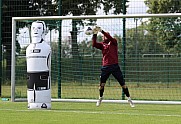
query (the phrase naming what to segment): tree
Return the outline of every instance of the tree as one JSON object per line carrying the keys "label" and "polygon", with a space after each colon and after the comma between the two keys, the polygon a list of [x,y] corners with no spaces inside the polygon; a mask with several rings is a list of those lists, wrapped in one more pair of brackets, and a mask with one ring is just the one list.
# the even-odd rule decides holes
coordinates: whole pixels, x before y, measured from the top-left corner
{"label": "tree", "polygon": [[[150,21],[148,28],[149,26],[149,32],[155,32],[156,37],[157,35],[157,40],[164,48],[167,52],[175,52],[179,53],[180,52],[181,44],[180,40],[181,40],[181,19],[180,17],[176,18],[152,18],[148,21]],[[178,0],[146,0],[145,2],[146,4],[149,8],[147,12],[150,13],[180,13],[181,11],[181,2]]]}
{"label": "tree", "polygon": [[[62,4],[61,9],[62,10],[61,14],[65,16],[68,15],[76,16],[85,15],[96,15],[96,13],[98,10],[99,8],[100,10],[102,5],[104,7],[102,8],[107,15],[111,9],[112,10],[114,14],[119,14],[123,12],[123,1],[117,0],[111,1],[113,0],[103,0],[105,1],[99,0],[93,0],[95,1],[89,0],[81,0],[72,2],[72,0],[63,0],[61,6]],[[79,25],[83,26],[83,24],[82,20],[72,20],[72,31],[69,33],[71,33],[72,41],[72,55],[75,59],[78,55],[79,56],[78,48],[77,39],[78,30],[77,25]],[[90,23],[88,23],[94,25],[95,20],[90,20]],[[60,0],[56,0],[57,4],[59,1]],[[128,2],[127,0],[126,2]]]}
{"label": "tree", "polygon": [[155,36],[154,32],[147,31],[149,28],[149,24],[146,23],[148,22],[141,22],[143,23],[135,28],[128,29],[126,33],[127,35],[127,56],[133,55],[131,56],[133,57],[137,57],[144,54],[149,54],[162,53],[164,52],[163,49],[160,44],[158,44],[157,40],[157,36]]}

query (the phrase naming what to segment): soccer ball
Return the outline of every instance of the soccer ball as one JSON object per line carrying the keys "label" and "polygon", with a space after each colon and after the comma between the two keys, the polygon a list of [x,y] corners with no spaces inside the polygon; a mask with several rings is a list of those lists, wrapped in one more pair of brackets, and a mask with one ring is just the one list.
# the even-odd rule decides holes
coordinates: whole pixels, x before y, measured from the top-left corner
{"label": "soccer ball", "polygon": [[93,34],[93,30],[89,27],[88,28],[85,32],[86,35],[92,35]]}

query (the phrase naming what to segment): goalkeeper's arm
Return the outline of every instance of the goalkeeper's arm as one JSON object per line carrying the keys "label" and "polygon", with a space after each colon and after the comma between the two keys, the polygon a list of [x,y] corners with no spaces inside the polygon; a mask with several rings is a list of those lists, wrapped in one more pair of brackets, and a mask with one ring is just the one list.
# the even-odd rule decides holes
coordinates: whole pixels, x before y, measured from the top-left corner
{"label": "goalkeeper's arm", "polygon": [[98,43],[97,40],[97,34],[99,30],[95,27],[93,30],[92,44],[92,46],[96,48],[101,50],[102,48],[102,43]]}

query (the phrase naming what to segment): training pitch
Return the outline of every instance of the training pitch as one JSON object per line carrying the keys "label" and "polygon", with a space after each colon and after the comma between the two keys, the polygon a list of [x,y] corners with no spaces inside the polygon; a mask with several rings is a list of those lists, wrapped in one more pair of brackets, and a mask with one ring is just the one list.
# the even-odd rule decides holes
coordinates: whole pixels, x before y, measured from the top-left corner
{"label": "training pitch", "polygon": [[16,102],[4,101],[0,101],[0,124],[14,124],[12,123],[20,124],[181,124],[181,105],[170,105],[136,104],[134,108],[130,108],[129,104],[107,103],[102,103],[100,107],[96,107],[94,103],[84,103],[62,102],[52,102],[52,110],[31,110],[27,109],[27,102]]}

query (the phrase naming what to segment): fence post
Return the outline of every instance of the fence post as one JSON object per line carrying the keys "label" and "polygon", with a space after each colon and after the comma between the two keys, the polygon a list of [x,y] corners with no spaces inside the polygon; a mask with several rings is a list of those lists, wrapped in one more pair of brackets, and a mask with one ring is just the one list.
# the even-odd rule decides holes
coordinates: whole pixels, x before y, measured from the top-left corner
{"label": "fence post", "polygon": [[0,13],[0,98],[2,94],[1,93],[2,79],[2,60],[3,62],[2,57],[2,46],[3,48],[2,43],[2,38],[1,34],[2,30],[1,31],[2,27],[2,24],[1,26],[2,22],[2,0],[0,0],[0,10],[1,8]]}
{"label": "fence post", "polygon": [[[123,49],[122,56],[122,71],[124,79],[125,79],[125,62],[126,48],[126,18],[123,18],[123,36],[122,41],[123,39],[122,44],[122,51]],[[123,0],[123,13],[125,16],[126,12],[126,0]],[[125,95],[122,89],[122,99],[124,100],[125,99]]]}
{"label": "fence post", "polygon": [[[59,26],[58,25],[59,29],[57,30],[59,30],[59,34],[58,49],[58,98],[61,98],[61,25],[62,21],[60,20],[58,24]],[[59,8],[58,15],[61,16],[62,14],[62,2],[63,1],[59,0]]]}

